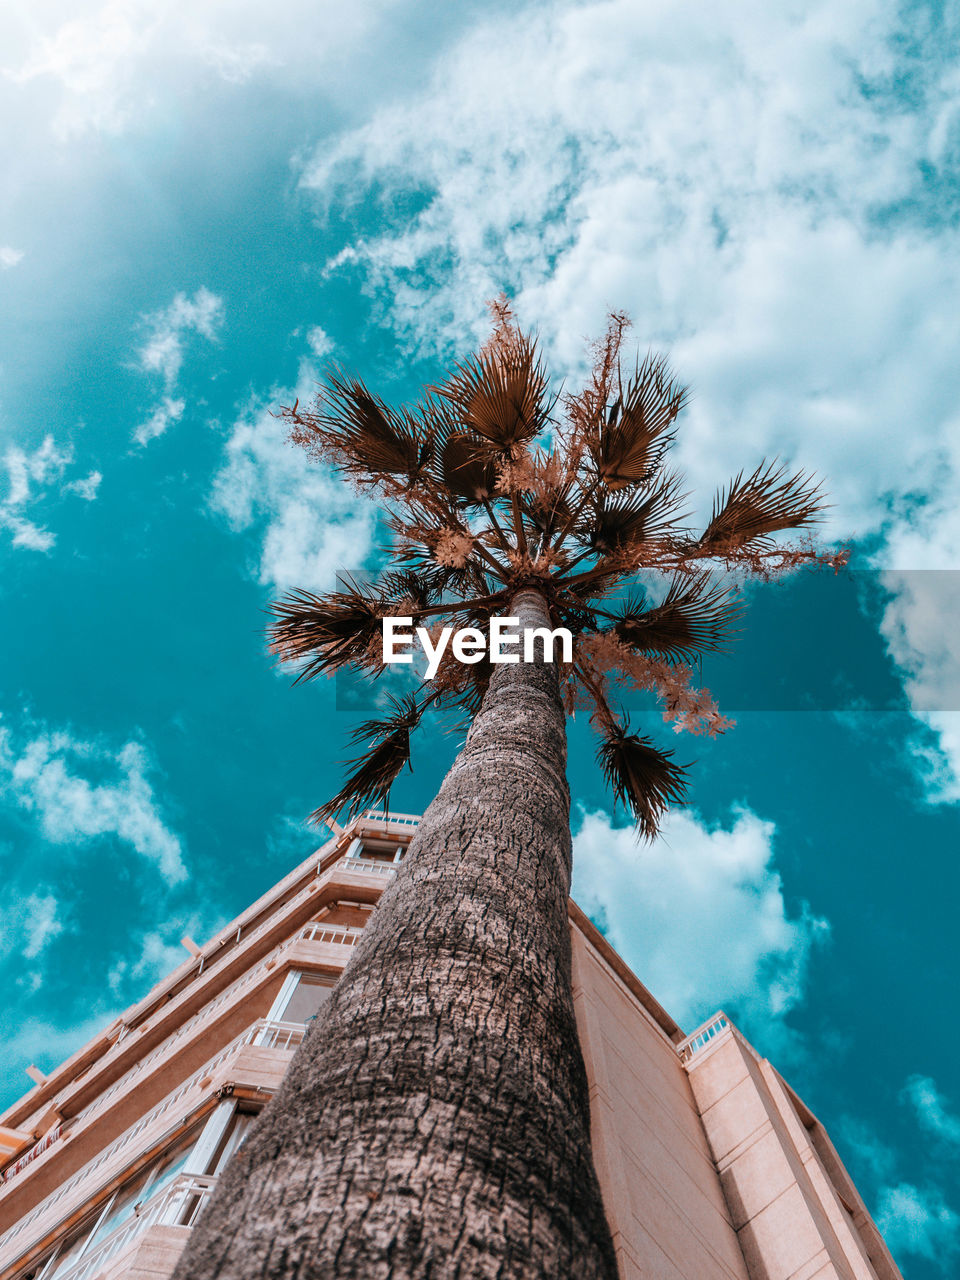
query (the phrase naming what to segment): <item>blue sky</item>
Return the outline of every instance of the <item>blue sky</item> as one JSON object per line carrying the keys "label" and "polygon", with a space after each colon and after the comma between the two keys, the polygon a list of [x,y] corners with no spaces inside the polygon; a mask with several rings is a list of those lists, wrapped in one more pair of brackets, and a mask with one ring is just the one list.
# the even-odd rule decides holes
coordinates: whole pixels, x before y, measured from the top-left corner
{"label": "blue sky", "polygon": [[[407,398],[485,332],[484,300],[506,288],[562,379],[575,380],[609,307],[630,311],[638,344],[664,347],[695,393],[677,447],[702,509],[730,474],[774,454],[824,475],[833,501],[824,536],[852,542],[858,574],[840,583],[800,578],[757,593],[737,652],[705,665],[704,678],[738,726],[718,742],[676,741],[679,758],[696,759],[691,807],[672,817],[659,844],[637,848],[602,790],[586,725],[570,729],[579,898],[654,992],[688,1028],[723,1005],[827,1124],[910,1280],[953,1274],[960,1249],[960,1077],[954,1000],[960,743],[957,630],[960,481],[957,206],[960,97],[956,8],[865,0],[804,6],[605,3],[462,4],[332,3],[173,3],[84,2],[4,10],[0,94],[7,154],[0,204],[0,792],[2,1089],[8,1101],[24,1090],[27,1062],[50,1066],[181,959],[181,934],[205,938],[317,843],[301,818],[339,786],[341,746],[353,720],[324,685],[291,689],[263,650],[264,606],[281,589],[330,586],[337,569],[361,567],[377,541],[372,510],[288,447],[270,409],[306,395],[327,355],[356,368],[388,398]],[[400,809],[424,807],[456,746],[436,730],[394,796]]]}

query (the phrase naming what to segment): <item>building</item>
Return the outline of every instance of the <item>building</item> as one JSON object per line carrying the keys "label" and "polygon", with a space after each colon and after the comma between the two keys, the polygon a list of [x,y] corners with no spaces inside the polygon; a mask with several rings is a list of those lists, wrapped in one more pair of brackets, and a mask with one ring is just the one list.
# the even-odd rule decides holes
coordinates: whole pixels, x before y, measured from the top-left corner
{"label": "building", "polygon": [[[0,1119],[0,1278],[16,1280],[165,1280],[227,1161],[281,1079],[310,1018],[327,997],[417,825],[416,817],[367,814],[339,833],[203,947],[186,938],[187,959],[144,998],[48,1076],[30,1067],[34,1087]],[[595,1159],[624,1280],[897,1280],[900,1274],[822,1127],[767,1060],[762,1059],[721,1012],[686,1037],[572,901],[569,906],[577,1019],[590,1083]]]}

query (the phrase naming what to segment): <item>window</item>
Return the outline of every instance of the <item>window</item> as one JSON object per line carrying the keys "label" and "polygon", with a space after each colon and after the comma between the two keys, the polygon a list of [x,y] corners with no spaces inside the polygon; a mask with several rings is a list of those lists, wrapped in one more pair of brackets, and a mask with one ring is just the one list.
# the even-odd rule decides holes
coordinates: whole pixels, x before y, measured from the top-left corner
{"label": "window", "polygon": [[233,1116],[222,1141],[213,1158],[207,1172],[218,1176],[246,1139],[249,1134],[257,1113],[253,1111],[242,1112],[238,1110]]}
{"label": "window", "polygon": [[[219,1175],[249,1134],[256,1112],[230,1100],[225,1100],[207,1116],[203,1123],[195,1126],[119,1187],[108,1200],[77,1229],[64,1239],[51,1254],[19,1276],[17,1280],[66,1280],[76,1264],[88,1259],[93,1251],[103,1246],[111,1253],[118,1245],[107,1243],[127,1226],[132,1234],[124,1235],[123,1244],[137,1234],[137,1219],[147,1226],[158,1222],[170,1225],[192,1225],[212,1187],[211,1176]],[[162,1207],[162,1216],[156,1217],[148,1213],[148,1206],[155,1207],[163,1193],[181,1175],[187,1176],[183,1194]]]}
{"label": "window", "polygon": [[406,846],[394,840],[386,840],[371,838],[362,839],[358,837],[352,843],[347,855],[363,860],[389,864],[399,861],[406,851]]}
{"label": "window", "polygon": [[328,998],[332,989],[332,982],[328,979],[320,976],[292,972],[288,979],[289,989],[282,991],[270,1016],[277,1021],[305,1023],[315,1016],[323,1002]]}

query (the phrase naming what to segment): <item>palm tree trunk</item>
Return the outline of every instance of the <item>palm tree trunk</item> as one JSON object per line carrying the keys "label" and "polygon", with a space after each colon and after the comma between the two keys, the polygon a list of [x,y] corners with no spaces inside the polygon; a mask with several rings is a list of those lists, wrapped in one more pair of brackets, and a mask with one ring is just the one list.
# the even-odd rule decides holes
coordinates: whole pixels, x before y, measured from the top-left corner
{"label": "palm tree trunk", "polygon": [[[590,1150],[587,1082],[573,1013],[567,906],[571,868],[565,729],[555,665],[496,665],[481,711],[329,1001],[303,1043],[277,1095],[227,1172],[175,1272],[177,1280],[328,1280],[441,1280],[616,1279],[617,1267]],[[512,611],[523,627],[550,626],[543,596],[527,589],[514,598]]]}

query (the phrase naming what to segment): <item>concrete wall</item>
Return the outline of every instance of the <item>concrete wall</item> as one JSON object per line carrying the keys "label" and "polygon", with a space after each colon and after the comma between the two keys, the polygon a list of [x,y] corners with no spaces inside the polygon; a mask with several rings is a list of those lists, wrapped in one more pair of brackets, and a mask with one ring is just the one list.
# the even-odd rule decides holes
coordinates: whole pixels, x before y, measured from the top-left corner
{"label": "concrete wall", "polygon": [[788,1090],[770,1063],[759,1058],[731,1026],[686,1063],[689,1080],[751,1280],[898,1280],[899,1273],[835,1152],[820,1130],[825,1159],[817,1152],[819,1123]]}
{"label": "concrete wall", "polygon": [[577,928],[572,928],[575,1008],[591,1089],[591,1119],[595,1159],[624,1280],[654,1277],[664,1280],[750,1280],[685,1071],[674,1044]]}

